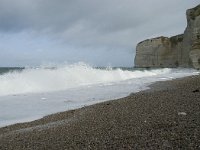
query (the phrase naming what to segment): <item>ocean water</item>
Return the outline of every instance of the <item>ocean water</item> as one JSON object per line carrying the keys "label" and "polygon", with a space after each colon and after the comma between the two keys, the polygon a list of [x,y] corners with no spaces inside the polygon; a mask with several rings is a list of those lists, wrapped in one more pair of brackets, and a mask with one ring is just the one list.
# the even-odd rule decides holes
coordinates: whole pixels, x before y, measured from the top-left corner
{"label": "ocean water", "polygon": [[53,113],[69,110],[113,99],[115,99],[127,96],[131,93],[138,92],[149,88],[147,87],[154,82],[159,81],[171,80],[172,79],[199,74],[198,71],[191,69],[171,69],[167,68],[159,69],[151,69],[147,70],[143,69],[125,68],[95,68],[83,63],[76,63],[78,64],[54,66],[43,66],[35,68],[0,68],[0,127],[16,123],[31,121]]}

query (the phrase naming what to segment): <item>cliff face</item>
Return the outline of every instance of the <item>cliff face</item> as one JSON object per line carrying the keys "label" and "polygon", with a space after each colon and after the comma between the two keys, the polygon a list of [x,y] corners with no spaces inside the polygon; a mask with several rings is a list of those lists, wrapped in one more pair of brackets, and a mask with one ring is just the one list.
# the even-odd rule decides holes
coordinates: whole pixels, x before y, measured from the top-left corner
{"label": "cliff face", "polygon": [[135,62],[135,66],[138,67],[178,67],[180,64],[180,60],[182,56],[179,55],[181,55],[180,50],[181,52],[182,48],[183,35],[179,35],[170,38],[164,37],[160,37],[146,40],[138,44],[136,49],[137,49],[136,53]]}
{"label": "cliff face", "polygon": [[169,37],[160,37],[146,40],[139,43],[136,48],[135,67],[193,67],[197,69],[200,69],[200,5],[198,5],[198,6],[192,9],[187,10],[186,15],[187,13],[187,27],[184,33],[184,34],[179,35],[168,38]]}
{"label": "cliff face", "polygon": [[200,5],[196,7],[187,11],[187,19],[188,25],[186,29],[185,34],[188,34],[191,41],[191,43],[189,49],[189,57],[191,61],[194,68],[200,69]]}

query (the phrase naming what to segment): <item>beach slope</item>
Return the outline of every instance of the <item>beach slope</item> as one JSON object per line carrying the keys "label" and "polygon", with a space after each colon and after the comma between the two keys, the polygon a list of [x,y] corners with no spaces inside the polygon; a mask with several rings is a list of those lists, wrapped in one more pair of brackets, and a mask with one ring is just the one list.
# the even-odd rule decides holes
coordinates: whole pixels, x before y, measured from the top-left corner
{"label": "beach slope", "polygon": [[16,124],[8,127],[0,128],[0,149],[13,149],[17,150],[30,149],[49,149],[47,150],[56,149],[54,150],[63,149],[200,149],[200,76],[193,76],[180,79],[156,83],[152,85],[150,90],[137,93],[121,99],[106,102],[78,109],[47,116],[39,120],[22,124]]}

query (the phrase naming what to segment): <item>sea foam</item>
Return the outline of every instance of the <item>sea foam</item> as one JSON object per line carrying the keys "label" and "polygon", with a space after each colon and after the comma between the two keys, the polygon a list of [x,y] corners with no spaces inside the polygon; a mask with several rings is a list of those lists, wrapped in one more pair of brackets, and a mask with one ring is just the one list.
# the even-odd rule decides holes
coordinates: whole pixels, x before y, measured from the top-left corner
{"label": "sea foam", "polygon": [[7,95],[11,95],[29,93],[33,93],[48,92],[65,90],[70,88],[74,88],[82,86],[88,86],[100,84],[107,84],[115,82],[118,82],[130,79],[136,78],[140,78],[150,76],[154,76],[162,74],[167,74],[172,70],[168,69],[150,70],[149,71],[145,70],[144,71],[134,70],[131,71],[119,69],[105,68],[107,69],[100,69],[94,68],[86,64],[82,63],[78,63],[78,64],[59,66],[53,68],[51,67],[27,68],[19,72],[19,71],[10,72],[6,74],[0,76],[0,96]]}

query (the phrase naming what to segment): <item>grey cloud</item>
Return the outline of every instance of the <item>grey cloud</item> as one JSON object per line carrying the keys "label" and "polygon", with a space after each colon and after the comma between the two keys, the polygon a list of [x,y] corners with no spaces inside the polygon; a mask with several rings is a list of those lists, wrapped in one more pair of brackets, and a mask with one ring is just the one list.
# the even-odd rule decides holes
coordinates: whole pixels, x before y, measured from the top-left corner
{"label": "grey cloud", "polygon": [[[170,31],[166,32],[170,27],[172,31],[179,29],[183,30],[184,26],[183,25],[185,17],[183,13],[189,7],[199,3],[198,0],[189,1],[187,0],[163,0],[165,1],[157,0],[85,0],[8,0],[0,0],[0,32],[10,32],[33,31],[38,34],[48,34],[58,39],[61,39],[65,42],[74,45],[98,46],[102,45],[110,47],[115,46],[128,46],[126,47],[134,46],[136,42],[146,37],[149,37],[155,34],[163,33],[170,34]],[[180,19],[179,11],[182,15]],[[176,24],[178,20],[181,24]]]}

